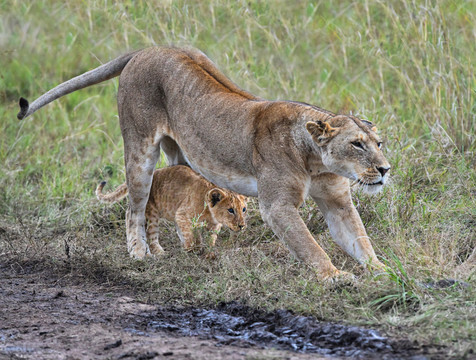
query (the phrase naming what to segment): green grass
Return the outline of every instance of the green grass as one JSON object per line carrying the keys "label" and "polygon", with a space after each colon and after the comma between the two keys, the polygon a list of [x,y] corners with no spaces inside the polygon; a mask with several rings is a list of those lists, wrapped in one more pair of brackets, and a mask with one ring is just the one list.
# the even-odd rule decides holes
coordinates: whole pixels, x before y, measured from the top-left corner
{"label": "green grass", "polygon": [[[462,357],[476,342],[475,276],[468,273],[458,275],[472,285],[469,289],[428,290],[417,285],[423,281],[454,276],[455,267],[466,259],[476,244],[476,78],[474,70],[476,3],[467,1],[360,1],[324,2],[202,1],[124,2],[92,1],[0,1],[0,252],[21,259],[41,259],[56,269],[91,280],[132,287],[145,300],[173,304],[211,304],[221,301],[237,300],[261,308],[288,308],[325,319],[378,326],[392,334],[449,346],[454,355]],[[162,243],[168,254],[158,261],[136,262],[128,258],[125,243],[124,216],[125,203],[108,208],[96,203],[93,189],[104,178],[113,186],[124,182],[123,152],[115,99],[117,79],[91,87],[57,100],[24,121],[16,121],[18,97],[33,99],[57,84],[128,51],[158,44],[192,45],[204,51],[237,85],[267,99],[290,99],[312,103],[335,112],[353,113],[376,122],[385,141],[386,153],[392,165],[392,184],[374,198],[356,191],[353,197],[377,252],[394,269],[389,279],[372,279],[333,243],[318,210],[311,201],[302,208],[303,219],[337,266],[362,276],[355,287],[337,288],[317,282],[307,267],[295,261],[264,225],[253,202],[247,231],[237,236],[225,231],[219,236],[217,258],[213,261],[181,251],[172,224],[163,224]]]}

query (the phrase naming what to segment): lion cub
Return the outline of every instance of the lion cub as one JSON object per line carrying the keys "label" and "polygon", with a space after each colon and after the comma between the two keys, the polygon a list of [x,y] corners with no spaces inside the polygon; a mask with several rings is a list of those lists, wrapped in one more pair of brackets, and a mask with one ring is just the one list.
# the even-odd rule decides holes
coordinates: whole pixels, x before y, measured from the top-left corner
{"label": "lion cub", "polygon": [[[192,231],[192,225],[195,218],[199,222],[206,221],[207,229],[212,232],[211,237],[212,246],[215,245],[217,235],[223,224],[234,231],[238,231],[246,227],[245,217],[246,213],[247,198],[243,196],[225,189],[217,187],[187,166],[178,165],[155,170],[145,214],[148,223],[147,228],[147,238],[151,253],[157,255],[164,252],[158,240],[158,219],[163,218],[175,222],[177,233],[185,249],[190,251],[197,242]],[[107,182],[103,182],[96,188],[96,197],[103,202],[114,203],[124,198],[128,193],[127,183],[121,185],[113,192],[105,195],[101,192]]]}

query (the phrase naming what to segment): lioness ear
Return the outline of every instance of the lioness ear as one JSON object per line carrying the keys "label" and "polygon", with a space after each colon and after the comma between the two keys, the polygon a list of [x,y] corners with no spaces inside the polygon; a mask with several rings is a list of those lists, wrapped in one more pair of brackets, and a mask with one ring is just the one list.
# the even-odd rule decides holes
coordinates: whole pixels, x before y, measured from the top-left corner
{"label": "lioness ear", "polygon": [[371,130],[371,131],[376,132],[378,131],[377,127],[371,122],[366,120],[361,120],[362,122],[363,123],[368,126]]}
{"label": "lioness ear", "polygon": [[225,193],[221,190],[217,188],[214,188],[207,193],[207,200],[211,207],[213,207],[225,197]]}
{"label": "lioness ear", "polygon": [[306,123],[306,129],[311,135],[315,142],[319,145],[323,145],[331,138],[337,133],[337,129],[330,126],[327,122],[323,122],[318,120],[316,123],[311,121]]}

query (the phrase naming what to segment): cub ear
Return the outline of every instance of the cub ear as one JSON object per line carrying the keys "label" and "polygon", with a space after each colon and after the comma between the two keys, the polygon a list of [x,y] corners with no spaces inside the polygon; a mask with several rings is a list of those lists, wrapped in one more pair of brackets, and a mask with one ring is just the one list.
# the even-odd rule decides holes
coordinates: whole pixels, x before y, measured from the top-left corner
{"label": "cub ear", "polygon": [[314,141],[319,145],[323,145],[336,134],[338,129],[332,127],[326,122],[318,120],[316,123],[311,121],[306,123],[306,129],[311,135]]}
{"label": "cub ear", "polygon": [[219,202],[226,196],[224,192],[221,190],[217,188],[215,188],[207,192],[206,198],[211,207],[213,207]]}

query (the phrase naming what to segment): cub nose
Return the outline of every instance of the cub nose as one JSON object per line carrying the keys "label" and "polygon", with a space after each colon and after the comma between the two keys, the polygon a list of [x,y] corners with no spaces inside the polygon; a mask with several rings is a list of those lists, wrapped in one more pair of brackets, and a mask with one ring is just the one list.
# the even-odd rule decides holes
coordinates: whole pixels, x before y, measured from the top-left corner
{"label": "cub nose", "polygon": [[377,169],[381,175],[382,177],[390,170],[390,166],[388,167],[377,167]]}

